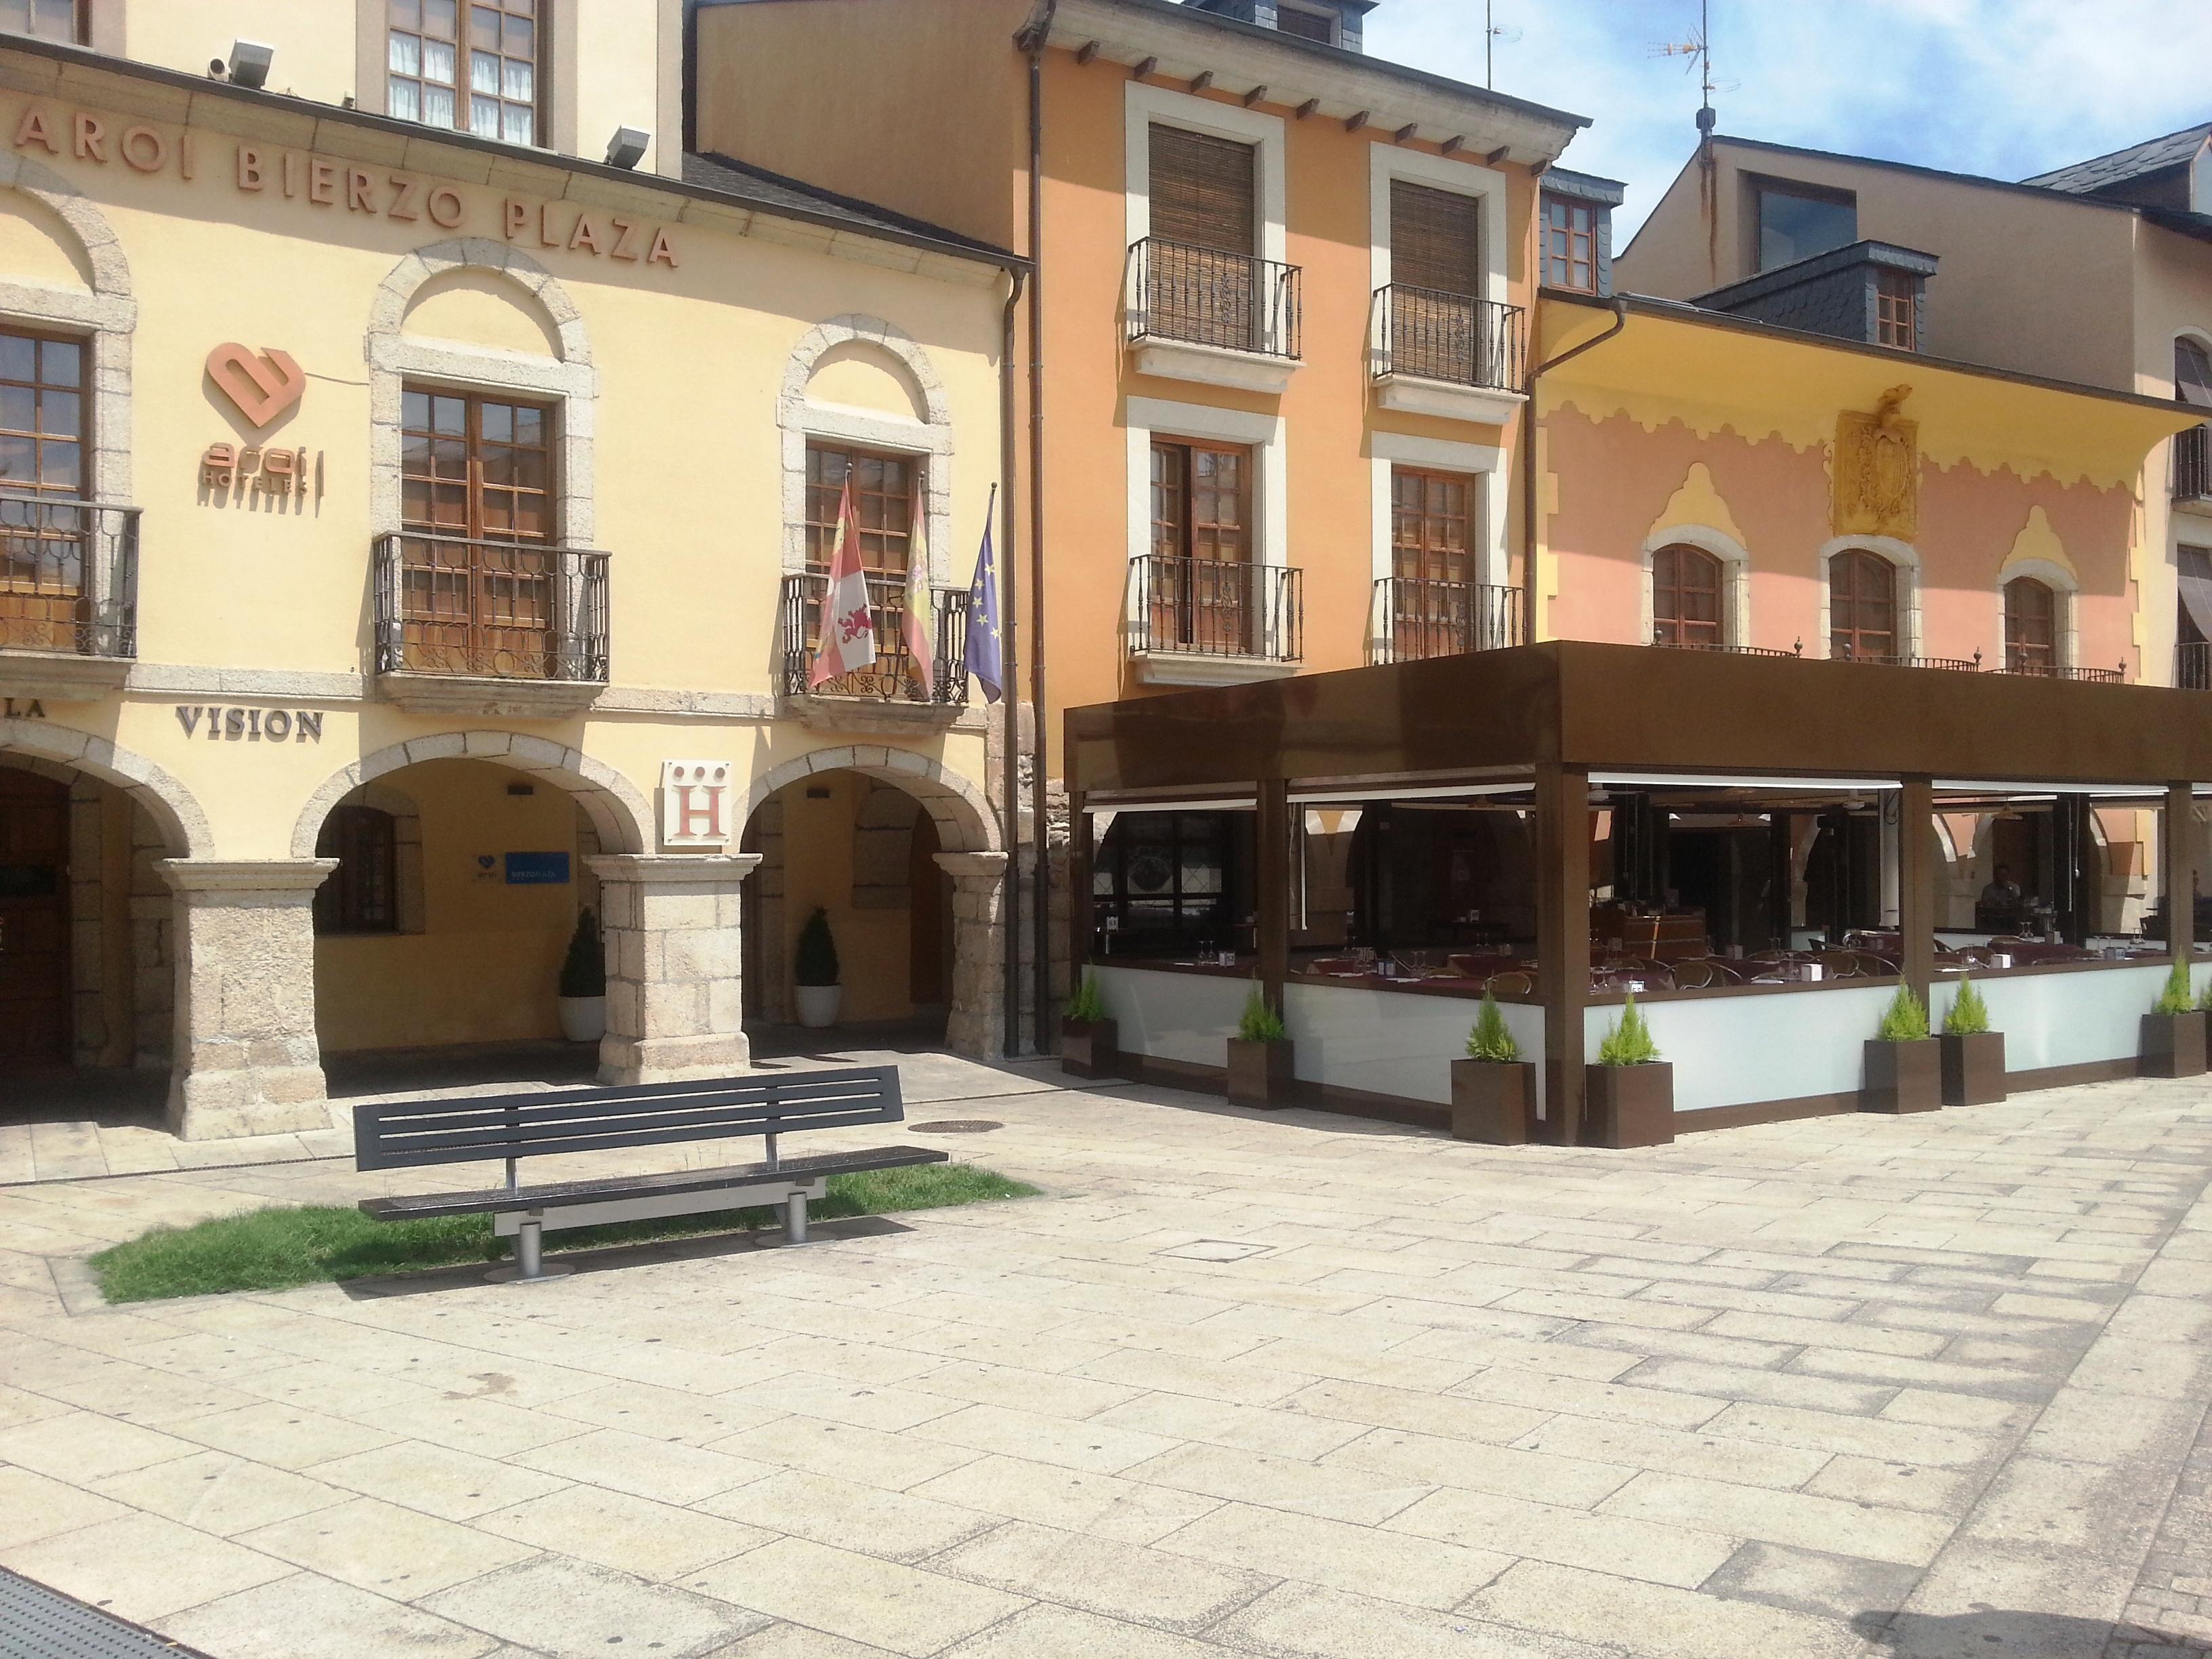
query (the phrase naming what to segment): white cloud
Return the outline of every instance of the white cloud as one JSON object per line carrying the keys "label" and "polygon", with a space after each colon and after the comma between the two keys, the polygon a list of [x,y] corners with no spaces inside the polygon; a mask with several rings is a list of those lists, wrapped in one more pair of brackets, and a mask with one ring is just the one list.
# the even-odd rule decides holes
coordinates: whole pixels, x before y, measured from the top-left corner
{"label": "white cloud", "polygon": [[[1722,132],[2008,179],[2023,177],[2212,118],[2205,64],[2212,62],[2212,0],[1712,0],[1717,108]],[[1620,179],[1631,186],[1616,240],[1623,243],[1692,151],[1698,83],[1681,59],[1656,56],[1657,45],[1687,40],[1697,27],[1698,0],[1494,0],[1497,22],[1521,37],[1497,46],[1498,90],[1594,118],[1562,164]],[[1480,84],[1483,78],[1483,0],[1383,0],[1366,21],[1370,53]]]}

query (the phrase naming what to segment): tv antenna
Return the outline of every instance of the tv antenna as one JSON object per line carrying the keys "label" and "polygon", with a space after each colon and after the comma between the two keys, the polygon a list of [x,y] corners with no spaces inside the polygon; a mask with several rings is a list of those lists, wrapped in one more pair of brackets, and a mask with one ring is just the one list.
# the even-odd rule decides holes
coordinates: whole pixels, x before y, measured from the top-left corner
{"label": "tv antenna", "polygon": [[1653,56],[1666,58],[1681,57],[1690,61],[1685,66],[1700,72],[1701,104],[1695,119],[1702,146],[1710,139],[1717,123],[1711,99],[1717,88],[1712,74],[1710,16],[1711,0],[1699,0],[1699,20],[1696,32],[1688,41],[1660,44],[1652,49]]}
{"label": "tv antenna", "polygon": [[1518,27],[1497,25],[1494,19],[1494,0],[1485,0],[1485,24],[1486,88],[1494,90],[1494,46],[1501,40],[1510,45],[1522,39],[1522,32]]}

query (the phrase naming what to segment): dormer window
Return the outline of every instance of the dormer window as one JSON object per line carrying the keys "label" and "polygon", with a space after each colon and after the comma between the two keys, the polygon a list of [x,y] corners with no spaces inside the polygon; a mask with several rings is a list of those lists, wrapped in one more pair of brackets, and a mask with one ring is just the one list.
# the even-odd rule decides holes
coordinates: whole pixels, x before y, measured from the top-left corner
{"label": "dormer window", "polygon": [[83,40],[81,0],[0,0],[0,33],[20,34],[67,44],[81,44]]}
{"label": "dormer window", "polygon": [[1280,0],[1276,10],[1278,32],[1328,45],[1336,44],[1337,15],[1333,10],[1307,9]]}
{"label": "dormer window", "polygon": [[516,144],[537,143],[539,106],[538,70],[543,41],[540,0],[388,0],[386,112],[398,118]]}

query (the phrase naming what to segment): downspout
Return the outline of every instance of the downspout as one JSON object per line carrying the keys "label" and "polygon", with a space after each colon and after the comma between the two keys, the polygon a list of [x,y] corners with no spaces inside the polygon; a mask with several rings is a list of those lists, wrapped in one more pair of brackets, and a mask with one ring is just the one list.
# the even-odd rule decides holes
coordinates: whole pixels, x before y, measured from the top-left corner
{"label": "downspout", "polygon": [[1030,269],[1028,318],[1030,428],[1030,588],[1032,597],[1030,672],[1034,721],[1031,812],[1036,847],[1033,876],[1034,981],[1033,1020],[1037,1053],[1047,1053],[1050,1029],[1052,879],[1048,855],[1048,762],[1050,738],[1047,698],[1044,559],[1044,405],[1042,240],[1043,117],[1042,63],[1058,0],[1047,0],[1042,14],[1027,31],[1029,119],[1027,255]]}
{"label": "downspout", "polygon": [[[1018,690],[1014,674],[1013,643],[1017,623],[1011,557],[1001,557],[1001,672],[1005,678],[1002,754],[1006,817],[1005,843],[1010,857],[1005,877],[1002,934],[1006,943],[1003,985],[1005,1054],[1011,1059],[1020,1055],[1019,894]],[[1010,269],[1011,285],[1002,315],[1000,386],[1001,412],[1001,544],[1011,555],[1016,527],[1014,487],[1018,464],[1016,448],[1015,314],[1024,290],[1024,272]]]}
{"label": "downspout", "polygon": [[[1526,398],[1522,416],[1521,449],[1523,509],[1522,528],[1524,629],[1524,642],[1534,642],[1538,599],[1537,547],[1539,519],[1536,441],[1538,380],[1543,374],[1613,338],[1625,330],[1628,313],[1625,296],[1614,295],[1612,301],[1613,322],[1606,331],[1534,366],[1528,378]],[[1533,311],[1530,327],[1535,326]]]}

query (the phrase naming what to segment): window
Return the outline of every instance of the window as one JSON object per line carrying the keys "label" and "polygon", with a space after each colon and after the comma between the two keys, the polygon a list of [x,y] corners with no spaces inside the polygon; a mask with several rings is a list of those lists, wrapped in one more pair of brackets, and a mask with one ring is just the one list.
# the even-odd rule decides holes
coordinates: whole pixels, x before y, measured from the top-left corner
{"label": "window", "polygon": [[2177,338],[2174,344],[2176,400],[2194,406],[2212,407],[2212,354],[2198,341],[2185,337]]}
{"label": "window", "polygon": [[84,40],[81,0],[0,0],[0,33],[17,33],[63,43],[81,44]]}
{"label": "window", "polygon": [[560,654],[556,635],[558,576],[552,453],[554,418],[549,408],[463,393],[405,387],[402,394],[401,520],[401,606],[404,665],[416,672],[555,678]]}
{"label": "window", "polygon": [[862,566],[867,572],[902,577],[908,568],[920,477],[915,459],[809,443],[806,453],[805,503],[805,550],[809,570],[827,571],[834,551],[841,495],[848,474],[852,482]]}
{"label": "window", "polygon": [[519,144],[536,143],[541,9],[545,0],[388,0],[387,113],[400,118]]}
{"label": "window", "polygon": [[318,837],[316,857],[337,859],[337,867],[316,891],[313,902],[313,930],[318,934],[380,933],[398,932],[398,845],[395,818],[380,809],[359,805],[340,805],[325,819]]}
{"label": "window", "polygon": [[1324,44],[1334,45],[1336,16],[1333,12],[1310,10],[1279,0],[1276,10],[1278,32]]}
{"label": "window", "polygon": [[1247,448],[1156,438],[1151,447],[1152,569],[1146,601],[1151,647],[1240,654],[1250,649],[1253,570],[1249,507],[1252,454]]}
{"label": "window", "polygon": [[1917,280],[1909,273],[1886,270],[1876,273],[1876,343],[1905,350],[1917,350],[1918,341],[1917,318]]}
{"label": "window", "polygon": [[1755,186],[1757,266],[1763,271],[1847,246],[1858,240],[1855,198],[1848,192],[1824,191],[1813,187],[1766,183]]}
{"label": "window", "polygon": [[1597,291],[1596,237],[1598,210],[1594,204],[1547,193],[1543,198],[1542,220],[1545,283],[1551,287],[1587,293]]}
{"label": "window", "polygon": [[90,526],[84,510],[67,504],[85,495],[84,343],[6,331],[0,333],[0,642],[27,649],[73,652],[81,648],[78,625],[86,599],[85,572]]}
{"label": "window", "polygon": [[1655,643],[1670,647],[1714,647],[1725,643],[1723,621],[1723,585],[1726,572],[1721,560],[1701,548],[1672,544],[1654,553],[1652,569],[1652,608]]}
{"label": "window", "polygon": [[1124,812],[1117,816],[1092,858],[1092,893],[1095,921],[1106,930],[1115,953],[1161,955],[1234,947],[1231,896],[1232,845],[1228,814],[1177,812]]}
{"label": "window", "polygon": [[1478,483],[1472,476],[1401,466],[1393,469],[1393,574],[1406,581],[1466,584],[1475,579],[1469,538]]}
{"label": "window", "polygon": [[1888,561],[1870,550],[1854,549],[1835,554],[1829,565],[1831,657],[1875,661],[1895,661],[1899,656],[1896,568]]}
{"label": "window", "polygon": [[1391,181],[1391,273],[1393,283],[1454,295],[1476,297],[1482,290],[1480,224],[1480,198],[1395,179]]}
{"label": "window", "polygon": [[2045,582],[2022,576],[2006,584],[2003,592],[2006,669],[2012,673],[2048,672],[2058,665],[2057,592]]}
{"label": "window", "polygon": [[1251,144],[1156,123],[1150,129],[1150,228],[1152,237],[1191,247],[1249,256],[1256,249],[1257,220],[1255,203],[1256,149]]}

